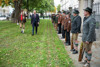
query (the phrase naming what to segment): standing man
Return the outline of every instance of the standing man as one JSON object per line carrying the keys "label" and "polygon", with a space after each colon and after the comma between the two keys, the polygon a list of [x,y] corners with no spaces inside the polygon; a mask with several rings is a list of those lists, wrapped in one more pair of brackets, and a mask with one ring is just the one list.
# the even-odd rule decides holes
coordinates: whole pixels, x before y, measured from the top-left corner
{"label": "standing man", "polygon": [[59,17],[58,13],[55,17],[55,29],[58,30],[57,28],[58,26],[58,15]]}
{"label": "standing man", "polygon": [[66,20],[66,11],[63,11],[62,20],[62,39],[65,38],[65,34],[64,25],[64,20]]}
{"label": "standing man", "polygon": [[62,18],[61,11],[59,11],[58,14],[59,14],[58,21],[58,29],[59,27],[58,34],[62,33],[61,32],[61,26]]}
{"label": "standing man", "polygon": [[92,57],[92,53],[91,48],[94,41],[96,41],[96,35],[95,31],[96,23],[95,19],[92,17],[92,9],[88,7],[85,9],[84,10],[84,14],[85,18],[84,16],[83,29],[83,33],[82,38],[83,44],[85,51],[85,61],[83,63],[85,64],[84,67],[90,67],[90,62]]}
{"label": "standing man", "polygon": [[55,13],[54,15],[53,13],[51,18],[53,19],[51,19],[54,26],[55,20]]}
{"label": "standing man", "polygon": [[64,23],[64,28],[66,36],[65,35],[66,40],[65,38],[66,44],[66,46],[69,46],[70,44],[70,36],[71,24],[70,12],[66,12],[66,17]]}
{"label": "standing man", "polygon": [[33,13],[34,13],[31,18],[31,23],[33,28],[32,31],[32,37],[34,34],[34,27],[36,27],[36,35],[37,33],[37,32],[39,24],[40,18],[39,20],[39,16],[40,15],[36,14],[36,10],[34,10]]}
{"label": "standing man", "polygon": [[[78,38],[78,34],[81,33],[81,29],[80,31],[81,27],[81,17],[79,15],[79,11],[78,10],[74,10],[73,14],[74,18],[72,19],[71,28],[72,37],[71,40],[72,44],[71,42],[71,50],[73,51],[73,54],[77,54],[78,52],[78,44],[76,43]],[[73,49],[72,45],[74,45],[74,47]]]}

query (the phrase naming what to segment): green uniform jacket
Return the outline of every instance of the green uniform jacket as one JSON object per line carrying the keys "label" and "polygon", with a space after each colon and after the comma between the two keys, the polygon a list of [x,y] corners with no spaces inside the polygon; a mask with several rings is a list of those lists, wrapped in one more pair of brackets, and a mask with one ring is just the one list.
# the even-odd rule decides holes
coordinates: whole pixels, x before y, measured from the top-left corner
{"label": "green uniform jacket", "polygon": [[55,23],[58,23],[58,18],[59,17],[55,16]]}
{"label": "green uniform jacket", "polygon": [[95,31],[96,23],[95,19],[91,16],[90,15],[87,19],[85,16],[83,24],[83,30],[82,41],[85,42],[87,41],[90,42],[96,41],[96,35]]}

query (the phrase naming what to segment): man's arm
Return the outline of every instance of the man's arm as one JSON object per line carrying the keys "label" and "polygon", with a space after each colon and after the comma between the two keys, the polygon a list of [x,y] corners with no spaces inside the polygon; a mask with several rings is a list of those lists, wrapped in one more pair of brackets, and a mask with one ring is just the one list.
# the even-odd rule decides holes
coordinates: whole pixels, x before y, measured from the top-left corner
{"label": "man's arm", "polygon": [[91,42],[92,35],[93,36],[95,35],[93,35],[95,31],[96,23],[95,19],[92,19],[89,23],[89,34],[87,36],[87,40],[85,41],[90,42]]}
{"label": "man's arm", "polygon": [[62,23],[61,22],[62,15],[61,17],[61,14],[58,18],[58,24]]}
{"label": "man's arm", "polygon": [[39,16],[37,13],[37,21],[38,25],[40,21]]}
{"label": "man's arm", "polygon": [[33,22],[33,14],[31,17],[31,25]]}
{"label": "man's arm", "polygon": [[79,17],[76,22],[77,22],[77,33],[79,33],[81,26],[81,17]]}

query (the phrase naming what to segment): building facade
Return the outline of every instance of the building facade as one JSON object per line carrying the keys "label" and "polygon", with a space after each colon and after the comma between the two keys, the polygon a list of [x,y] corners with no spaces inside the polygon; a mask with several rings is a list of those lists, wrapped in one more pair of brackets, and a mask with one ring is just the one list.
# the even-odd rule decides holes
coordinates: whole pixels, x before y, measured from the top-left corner
{"label": "building facade", "polygon": [[9,15],[10,13],[10,6],[6,6],[8,7],[2,7],[4,8],[0,7],[0,15]]}
{"label": "building facade", "polygon": [[78,0],[60,0],[61,8],[61,12],[63,10],[67,11],[65,10],[69,10],[69,7],[72,7],[72,9],[77,8],[78,8],[79,3]]}
{"label": "building facade", "polygon": [[[89,7],[93,9],[93,13],[94,17],[96,20],[96,27],[97,39],[100,40],[99,36],[100,38],[100,0],[62,0],[60,1],[61,3],[61,10],[69,10],[69,7],[73,7],[71,8],[73,9],[77,8],[80,12],[80,17],[81,15],[82,19],[84,18],[84,10],[82,9],[86,9],[84,8]],[[82,26],[82,28],[83,28],[83,27]],[[83,21],[83,20],[82,20],[82,21]]]}
{"label": "building facade", "polygon": [[79,0],[79,7],[80,15],[82,18],[83,20],[84,16],[84,12],[83,9],[86,9],[84,8],[89,7],[93,9],[93,15],[96,20],[96,30],[97,40],[100,40],[99,36],[100,38],[100,0]]}

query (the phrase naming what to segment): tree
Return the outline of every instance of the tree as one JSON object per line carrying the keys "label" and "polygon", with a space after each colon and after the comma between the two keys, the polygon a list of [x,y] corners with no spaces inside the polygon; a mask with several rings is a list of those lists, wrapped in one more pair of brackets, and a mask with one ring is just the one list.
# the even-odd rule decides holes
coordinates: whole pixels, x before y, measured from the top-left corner
{"label": "tree", "polygon": [[60,11],[61,7],[60,3],[57,7],[57,11]]}
{"label": "tree", "polygon": [[15,22],[17,22],[19,18],[21,10],[22,9],[27,9],[27,15],[28,13],[28,12],[33,10],[34,9],[38,10],[39,12],[41,10],[43,12],[50,11],[54,11],[54,0],[48,0],[50,1],[46,0],[0,0],[0,6],[2,6],[2,7],[10,5],[15,8],[14,13],[12,13],[16,15],[13,15],[15,19]]}

